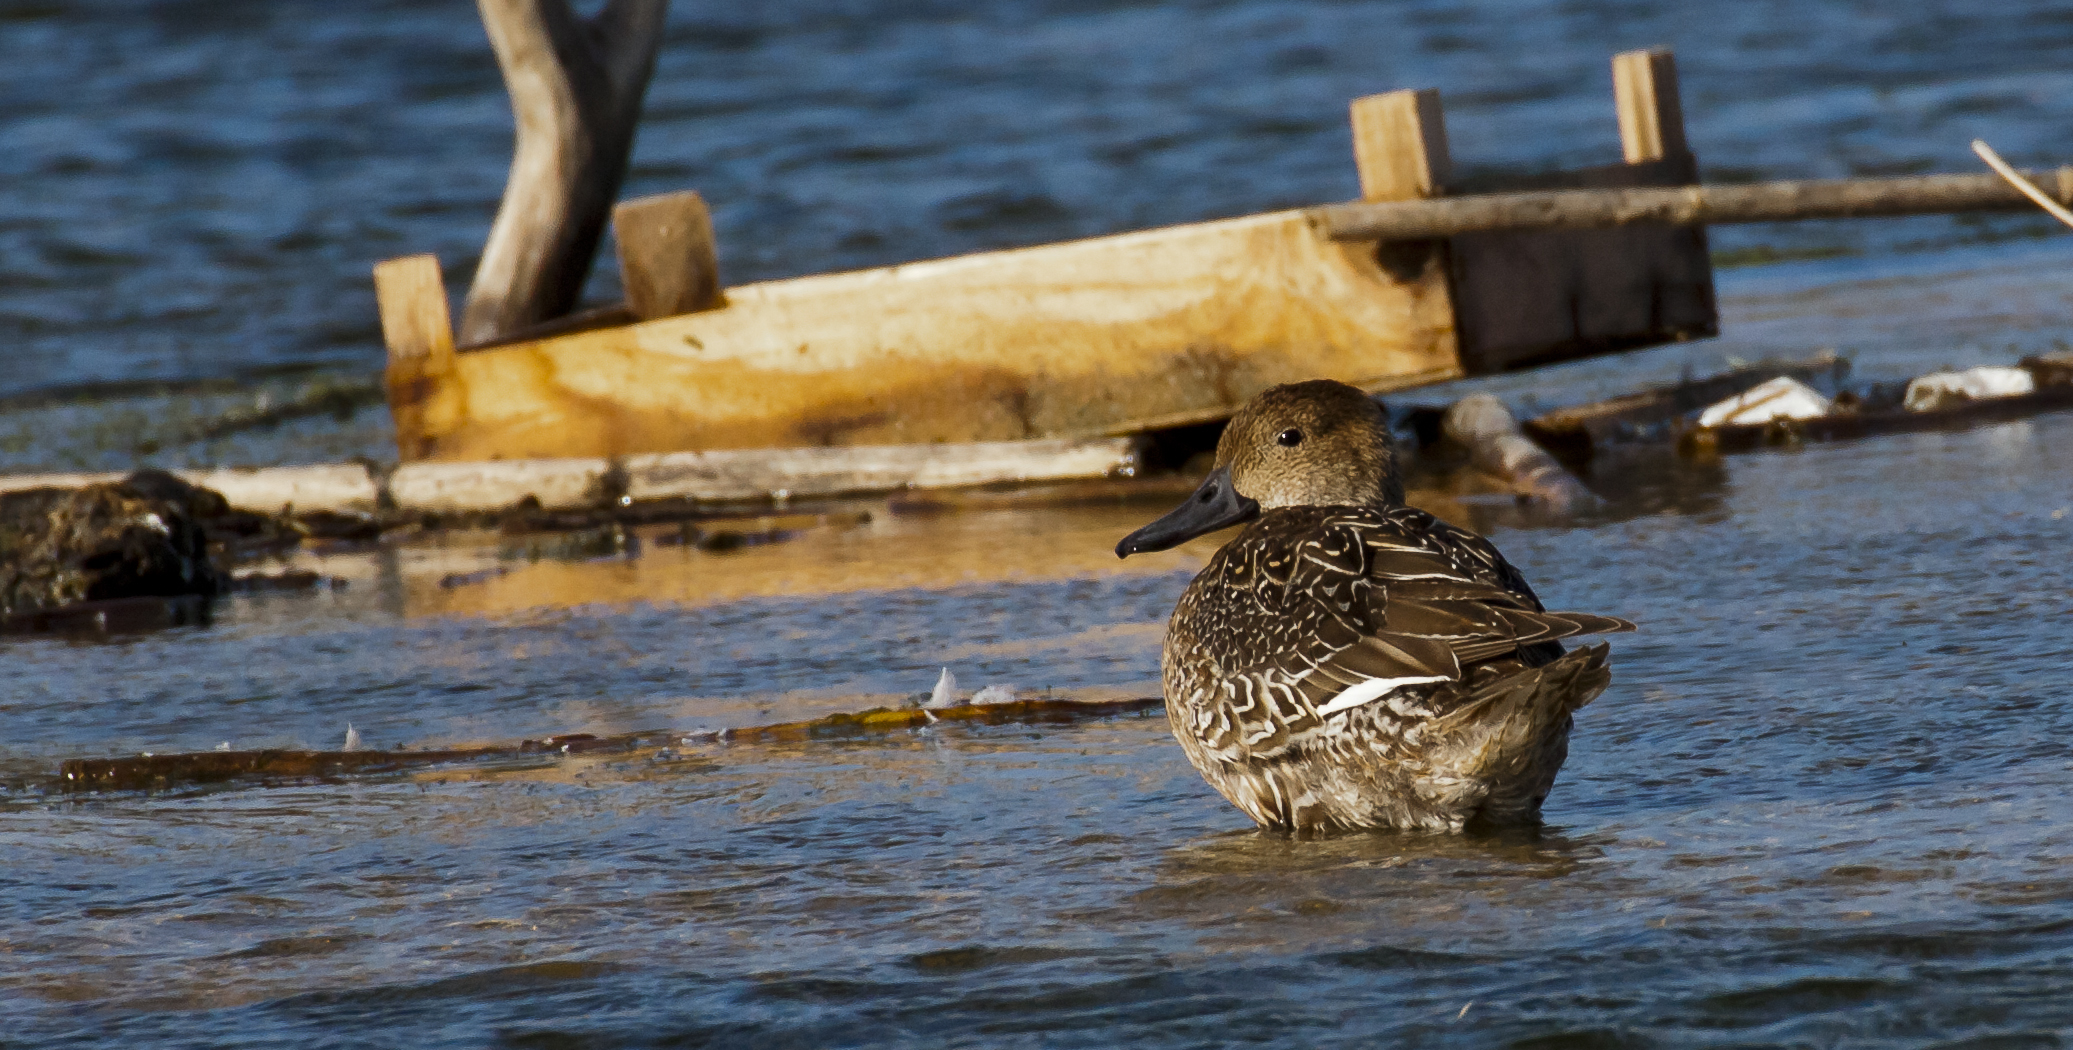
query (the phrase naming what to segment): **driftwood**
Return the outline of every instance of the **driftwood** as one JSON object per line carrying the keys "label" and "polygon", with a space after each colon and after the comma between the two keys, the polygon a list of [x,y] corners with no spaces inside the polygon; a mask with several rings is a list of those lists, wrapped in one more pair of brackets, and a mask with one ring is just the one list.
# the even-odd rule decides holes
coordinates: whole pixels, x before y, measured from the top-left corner
{"label": "driftwood", "polygon": [[1537,443],[1562,459],[1578,463],[1589,459],[1596,450],[1611,444],[1644,440],[1652,435],[1666,441],[1673,436],[1663,429],[1686,415],[1740,394],[1778,376],[1788,376],[1806,383],[1825,376],[1839,383],[1849,372],[1849,362],[1832,354],[1809,361],[1758,364],[1703,378],[1686,380],[1675,385],[1648,389],[1597,402],[1552,410],[1522,424],[1525,432]]}
{"label": "driftwood", "polygon": [[[1916,215],[1976,211],[2025,211],[2033,205],[2023,193],[1994,175],[1940,175],[1903,178],[1785,181],[1738,185],[1621,189],[1578,189],[1489,194],[1392,203],[1355,202],[1312,208],[1309,214],[1332,238],[1343,240],[1406,240],[1444,238],[1489,231],[1578,230],[1641,225],[1687,226]],[[2030,175],[2044,182],[2060,202],[2073,202],[2073,166]]]}
{"label": "driftwood", "polygon": [[2038,381],[2033,393],[1958,401],[1931,409],[1911,410],[1896,406],[1858,407],[1811,419],[1777,420],[1770,423],[1690,428],[1679,435],[1677,445],[1679,452],[1699,457],[1811,442],[1823,442],[1919,431],[1957,429],[2030,417],[2073,407],[2073,363],[2031,358],[2022,362]]}
{"label": "driftwood", "polygon": [[839,713],[811,720],[710,731],[650,731],[602,737],[578,732],[518,744],[419,750],[362,750],[322,751],[279,749],[199,752],[100,759],[75,759],[62,762],[57,784],[68,790],[145,790],[244,780],[299,780],[391,772],[445,764],[568,754],[628,752],[689,744],[776,744],[867,738],[942,722],[1042,724],[1154,711],[1164,704],[1158,697],[1108,701],[1076,701],[1041,697],[996,704],[965,704],[930,710],[914,708],[877,708],[855,713]]}
{"label": "driftwood", "polygon": [[1598,499],[1548,453],[1527,437],[1504,404],[1490,394],[1475,394],[1461,399],[1445,412],[1441,429],[1446,438],[1467,450],[1474,467],[1501,480],[1518,495],[1542,502],[1557,510],[1571,510],[1597,505]]}
{"label": "driftwood", "polygon": [[505,195],[481,257],[458,331],[462,343],[481,343],[568,313],[578,301],[630,158],[641,104],[661,41],[667,0],[612,0],[588,20],[577,17],[569,0],[478,0],[479,9],[510,93],[516,126],[514,156]]}

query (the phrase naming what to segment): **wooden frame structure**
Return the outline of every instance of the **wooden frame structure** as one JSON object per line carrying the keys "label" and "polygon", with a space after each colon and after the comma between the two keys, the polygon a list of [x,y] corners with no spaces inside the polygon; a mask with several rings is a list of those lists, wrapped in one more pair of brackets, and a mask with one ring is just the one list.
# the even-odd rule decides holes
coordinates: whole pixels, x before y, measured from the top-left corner
{"label": "wooden frame structure", "polygon": [[[1326,375],[1379,392],[1716,333],[1717,323],[1704,228],[1648,225],[1586,230],[1488,231],[1432,240],[1340,240],[1314,210],[1289,211],[927,262],[719,289],[709,216],[695,193],[623,203],[614,216],[629,302],[475,347],[456,347],[437,259],[421,255],[381,263],[375,275],[389,357],[388,392],[404,461],[626,456],[686,450],[935,443],[1112,436],[1220,419],[1266,386]],[[1696,182],[1696,163],[1686,146],[1671,54],[1656,50],[1618,55],[1612,64],[1625,162],[1586,170],[1464,184],[1454,179],[1437,91],[1399,91],[1355,100],[1350,111],[1363,199],[1406,202],[1470,192],[1682,186]]]}

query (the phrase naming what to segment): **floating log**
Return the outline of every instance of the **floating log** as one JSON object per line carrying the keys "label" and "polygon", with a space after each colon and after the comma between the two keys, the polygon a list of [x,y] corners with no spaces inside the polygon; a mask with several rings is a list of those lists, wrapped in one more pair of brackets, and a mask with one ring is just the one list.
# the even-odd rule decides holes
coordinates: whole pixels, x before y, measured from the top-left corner
{"label": "floating log", "polygon": [[418,750],[362,750],[326,751],[275,749],[138,755],[133,757],[67,760],[61,764],[57,784],[68,790],[149,790],[246,780],[270,781],[319,779],[393,772],[449,764],[541,756],[626,752],[687,744],[777,744],[875,737],[936,723],[1025,724],[1062,723],[1156,710],[1164,705],[1162,697],[1089,701],[1037,697],[996,704],[965,704],[925,711],[917,708],[876,708],[854,713],[838,713],[811,720],[717,730],[677,731],[665,730],[603,736],[576,732],[518,744]]}
{"label": "floating log", "polygon": [[[2035,207],[2023,193],[1994,174],[1865,179],[1782,181],[1750,184],[1624,189],[1573,189],[1494,194],[1394,203],[1355,202],[1317,207],[1310,212],[1332,238],[1351,241],[1432,239],[1491,231],[1582,230],[1642,225],[1689,226],[1917,215],[1985,211],[2024,211]],[[2062,203],[2073,202],[2073,166],[2026,174]]]}
{"label": "floating log", "polygon": [[1441,429],[1446,437],[1468,451],[1472,465],[1506,484],[1515,494],[1544,503],[1557,510],[1572,510],[1595,505],[1600,501],[1545,450],[1528,438],[1505,405],[1490,394],[1472,394],[1455,403],[1444,415]]}

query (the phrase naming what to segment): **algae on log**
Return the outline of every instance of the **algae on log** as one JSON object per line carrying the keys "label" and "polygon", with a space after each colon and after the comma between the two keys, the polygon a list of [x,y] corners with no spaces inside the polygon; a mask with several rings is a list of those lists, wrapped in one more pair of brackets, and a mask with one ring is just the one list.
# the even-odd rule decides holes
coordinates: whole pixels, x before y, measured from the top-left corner
{"label": "algae on log", "polygon": [[204,520],[234,515],[221,495],[188,484],[162,471],[141,471],[120,482],[93,485],[75,490],[34,490],[0,495],[0,620],[26,616],[84,603],[143,597],[159,598],[212,597],[224,590],[229,578],[212,562]]}

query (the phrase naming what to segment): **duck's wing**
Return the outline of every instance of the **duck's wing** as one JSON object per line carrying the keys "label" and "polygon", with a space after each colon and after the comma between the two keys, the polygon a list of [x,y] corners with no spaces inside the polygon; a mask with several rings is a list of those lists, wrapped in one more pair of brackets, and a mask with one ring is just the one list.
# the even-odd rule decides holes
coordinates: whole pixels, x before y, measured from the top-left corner
{"label": "duck's wing", "polygon": [[[1185,698],[1197,738],[1211,751],[1230,761],[1269,759],[1331,733],[1335,715],[1379,702],[1377,716],[1408,727],[1445,713],[1431,706],[1480,664],[1570,636],[1632,629],[1628,622],[1611,617],[1546,612],[1512,567],[1483,539],[1416,512],[1414,517],[1349,509],[1320,518],[1292,516],[1285,525],[1265,520],[1221,551],[1206,574],[1219,579],[1201,595],[1226,595],[1235,604],[1202,615],[1192,628],[1209,651],[1255,654],[1246,664],[1220,659],[1198,679],[1202,694]],[[1182,614],[1198,599],[1192,588]]]}
{"label": "duck's wing", "polygon": [[1456,537],[1362,511],[1321,521],[1287,546],[1263,543],[1253,560],[1252,583],[1287,632],[1251,666],[1222,668],[1219,725],[1204,741],[1229,757],[1270,758],[1323,732],[1333,715],[1387,699],[1388,717],[1410,723],[1440,715],[1425,702],[1481,663],[1518,654],[1521,649],[1578,635],[1632,629],[1617,617],[1545,612],[1518,575],[1485,540],[1441,525],[1477,543],[1462,545]]}
{"label": "duck's wing", "polygon": [[[1349,515],[1329,523],[1304,560],[1320,570],[1360,579],[1366,615],[1357,623],[1359,638],[1318,663],[1305,682],[1321,715],[1367,703],[1401,686],[1461,679],[1465,667],[1519,653],[1523,649],[1579,635],[1632,629],[1632,624],[1609,616],[1546,612],[1518,573],[1485,539],[1430,519],[1403,522],[1397,515]],[[1326,537],[1343,531],[1357,538],[1358,543],[1330,543]]]}

